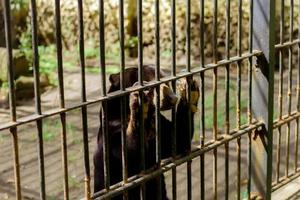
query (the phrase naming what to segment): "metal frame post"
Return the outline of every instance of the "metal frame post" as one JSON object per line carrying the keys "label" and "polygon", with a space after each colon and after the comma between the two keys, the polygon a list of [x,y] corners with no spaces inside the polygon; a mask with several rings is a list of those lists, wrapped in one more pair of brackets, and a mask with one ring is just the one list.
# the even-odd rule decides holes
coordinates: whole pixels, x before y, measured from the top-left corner
{"label": "metal frame post", "polygon": [[271,199],[272,166],[273,133],[273,111],[274,79],[275,37],[275,29],[274,31],[275,23],[275,2],[271,0],[258,0],[253,2],[254,9],[253,18],[253,48],[262,50],[263,55],[257,57],[255,68],[253,75],[253,92],[252,99],[253,105],[252,110],[255,118],[262,121],[264,125],[261,130],[256,130],[252,140],[251,158],[252,170],[251,191],[256,191],[266,200]]}

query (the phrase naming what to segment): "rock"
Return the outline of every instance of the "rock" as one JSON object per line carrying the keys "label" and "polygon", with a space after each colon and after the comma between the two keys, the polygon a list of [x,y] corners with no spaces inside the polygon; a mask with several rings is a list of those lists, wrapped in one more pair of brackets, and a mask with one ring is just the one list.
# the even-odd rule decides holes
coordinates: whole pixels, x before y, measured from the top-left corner
{"label": "rock", "polygon": [[9,107],[9,104],[8,99],[9,101],[8,89],[7,87],[3,87],[1,88],[0,89],[0,108],[5,108],[5,109]]}
{"label": "rock", "polygon": [[[16,81],[16,96],[17,100],[24,99],[29,99],[34,97],[34,78],[32,77],[24,76],[20,76]],[[50,85],[49,80],[48,75],[42,74],[40,76],[40,91],[43,92],[43,88],[44,88]]]}
{"label": "rock", "polygon": [[[23,75],[28,75],[30,72],[30,63],[26,58],[26,57],[23,52],[22,52],[19,50],[13,50],[13,57],[14,73],[14,77],[15,79],[20,76]],[[0,72],[1,70],[0,76],[0,80],[3,82],[7,81],[7,57],[6,48],[0,48]]]}

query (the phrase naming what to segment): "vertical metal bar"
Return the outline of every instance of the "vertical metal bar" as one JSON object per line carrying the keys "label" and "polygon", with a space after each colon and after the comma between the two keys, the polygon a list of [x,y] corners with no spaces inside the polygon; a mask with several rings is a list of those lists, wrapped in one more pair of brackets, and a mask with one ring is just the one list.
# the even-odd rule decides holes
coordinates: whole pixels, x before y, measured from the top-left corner
{"label": "vertical metal bar", "polygon": [[142,11],[143,1],[141,0],[137,0],[137,20],[138,38],[138,72],[139,70],[138,79],[139,83],[142,87],[143,83],[143,36],[142,19]]}
{"label": "vertical metal bar", "polygon": [[[37,17],[36,2],[35,0],[31,0],[31,16],[32,34],[32,38],[33,60],[33,65],[34,83],[35,105],[36,114],[40,115],[42,114],[41,110],[40,89],[39,68],[39,59],[38,48],[37,27]],[[42,120],[37,120],[36,123],[37,123],[38,141],[38,155],[39,163],[40,185],[40,197],[42,200],[46,199],[45,179],[44,158],[43,137],[43,131],[42,127],[43,125]]]}
{"label": "vertical metal bar", "polygon": [[[230,127],[229,116],[229,97],[230,89],[229,85],[230,81],[230,72],[229,65],[226,65],[225,68],[225,117],[225,134],[229,134]],[[226,59],[229,60],[230,58],[230,0],[226,0]],[[225,199],[228,200],[229,196],[229,144],[227,141],[225,144]]]}
{"label": "vertical metal bar", "polygon": [[17,128],[15,127],[10,129],[10,132],[12,136],[14,151],[14,167],[15,181],[16,199],[20,200],[22,199],[21,190],[20,170],[19,152],[18,137],[17,132]]}
{"label": "vertical metal bar", "polygon": [[[237,117],[237,129],[240,129],[241,123],[241,61],[238,61],[237,64],[237,113],[236,111]],[[237,183],[236,181],[237,187],[237,199],[239,200],[240,198],[241,172],[241,137],[238,137],[237,140]],[[242,0],[238,0],[238,46],[237,45],[238,56],[241,56],[242,54],[242,48],[241,44],[242,38],[242,17],[243,13],[242,12]]]}
{"label": "vertical metal bar", "polygon": [[[248,73],[248,80],[249,84],[248,91],[248,124],[250,125],[252,122],[252,69],[253,61],[252,57],[249,58]],[[252,153],[252,139],[251,141],[252,132],[251,132],[249,133],[248,134],[248,172],[247,191],[247,196],[248,200],[250,200],[251,194],[250,196],[251,186],[251,179],[252,173],[251,175],[252,168],[251,155],[252,157],[251,151]],[[250,0],[249,11],[249,53],[252,53],[253,49],[253,39],[252,41],[253,35],[253,0]]]}
{"label": "vertical metal bar", "polygon": [[[191,0],[186,0],[186,71],[189,72],[191,71],[191,35],[190,31],[191,11]],[[191,168],[192,160],[189,160],[187,163],[187,196],[188,200],[192,199],[192,185]],[[189,141],[188,150],[190,153],[191,149],[191,143],[190,139],[192,135],[191,130],[191,110],[189,106],[188,113],[188,120],[189,124],[188,129],[188,135]],[[189,77],[187,79],[188,88],[187,86],[187,96],[188,102],[190,105],[191,90],[190,86],[192,79],[193,78]]]}
{"label": "vertical metal bar", "polygon": [[[176,0],[172,0],[171,3],[171,42],[172,60],[172,64],[171,62],[172,68],[172,76],[176,77]],[[175,158],[177,150],[176,137],[177,139],[176,132],[176,108],[172,108],[172,132],[173,130],[172,139],[172,157]],[[176,167],[175,165],[172,169],[172,199],[176,200],[177,198],[177,180],[176,171]],[[175,94],[176,92],[176,80],[172,81],[172,89]]]}
{"label": "vertical metal bar", "polygon": [[[297,78],[297,112],[299,112],[300,110],[300,47],[299,44],[297,48],[298,50],[298,60],[297,73],[298,71]],[[299,118],[297,118],[296,123],[296,132],[295,130],[296,137],[296,141],[295,146],[296,144],[295,153],[295,173],[298,169],[298,152],[299,134]],[[300,8],[300,4],[298,1],[298,39],[300,39]]]}
{"label": "vertical metal bar", "polygon": [[[200,121],[201,127],[201,132],[202,132],[200,144],[202,148],[203,147],[205,143],[205,76],[204,72],[200,72],[200,80],[201,84],[200,93],[201,97],[200,101],[201,107],[201,123]],[[204,40],[204,12],[205,7],[204,2],[204,0],[201,0],[200,3],[200,56],[201,62],[200,67],[203,68],[205,67],[205,63],[204,56],[205,58],[204,51],[204,45],[205,47]],[[203,200],[205,199],[205,154],[201,154],[200,157],[200,195],[201,193],[200,199]]]}
{"label": "vertical metal bar", "polygon": [[[6,41],[7,57],[7,69],[8,73],[9,93],[9,99],[10,111],[11,121],[14,122],[16,121],[16,112],[15,91],[14,80],[13,59],[12,47],[11,30],[10,2],[9,0],[5,0],[3,1],[4,13],[5,37]],[[11,127],[10,132],[12,136],[14,151],[14,169],[15,181],[16,199],[20,200],[22,199],[21,192],[20,173],[19,154],[18,145],[17,128],[12,128]]]}
{"label": "vertical metal bar", "polygon": [[[104,185],[106,190],[110,190],[110,173],[109,152],[109,138],[108,134],[107,117],[107,101],[103,101],[101,106],[102,112],[102,119],[101,119],[103,138],[103,146],[104,168]],[[106,96],[107,95],[106,86],[106,73],[105,52],[105,37],[104,16],[104,2],[103,0],[99,0],[99,31],[100,53],[100,57],[101,79],[101,90],[102,96]]]}
{"label": "vertical metal bar", "polygon": [[[278,103],[278,111],[279,115],[278,117],[280,121],[282,119],[282,115],[283,95],[283,67],[284,69],[283,54],[282,49],[280,49],[279,52],[279,73],[280,75],[279,80],[279,84]],[[277,156],[276,165],[276,181],[278,184],[280,177],[280,169],[281,149],[281,126],[278,127],[277,147],[277,151],[276,158]],[[280,5],[281,3],[280,10],[280,44],[283,44],[284,40],[283,36],[284,34],[284,0],[281,0]]]}
{"label": "vertical metal bar", "polygon": [[[156,0],[155,3],[155,60],[156,64],[155,73],[155,77],[156,81],[160,81],[160,13],[159,15],[160,9],[160,0]],[[160,168],[161,166],[161,139],[160,118],[160,86],[159,84],[156,88],[156,115],[155,119],[156,129],[156,162],[158,167]],[[162,189],[161,176],[158,177],[158,181],[157,188],[158,188],[157,197],[158,200],[162,199]]]}
{"label": "vertical metal bar", "polygon": [[[288,62],[289,69],[288,90],[287,96],[288,98],[288,115],[292,114],[291,113],[292,99],[292,46],[290,46],[289,49],[289,64]],[[285,177],[288,178],[289,174],[289,169],[290,147],[290,143],[291,125],[289,121],[287,124],[286,147],[286,162]],[[289,24],[290,22],[289,38],[289,42],[293,41],[292,40],[293,28],[293,0],[290,0],[290,19]]]}
{"label": "vertical metal bar", "polygon": [[[124,36],[125,38],[124,29],[124,2],[123,0],[119,0],[119,30],[120,50],[120,70],[120,87],[123,92],[126,88],[125,83],[124,73],[125,69],[125,47]],[[122,170],[123,182],[127,184],[128,174],[128,169],[127,152],[126,131],[126,116],[127,116],[126,112],[127,108],[126,109],[127,101],[126,103],[126,98],[125,96],[121,98],[121,125],[122,123],[121,132],[122,153]],[[126,200],[128,199],[128,193],[126,190],[123,195],[123,199]]]}
{"label": "vertical metal bar", "polygon": [[64,90],[63,71],[63,65],[62,50],[61,31],[61,23],[60,4],[60,0],[55,0],[55,19],[56,37],[56,44],[57,52],[56,50],[57,56],[58,74],[59,90],[60,108],[64,108],[65,106]]}
{"label": "vertical metal bar", "polygon": [[[252,141],[252,178],[252,185],[251,189],[256,190],[259,192],[263,199],[267,200],[271,200],[272,172],[272,163],[273,141],[273,109],[274,103],[273,99],[274,91],[274,72],[275,50],[275,1],[271,0],[255,0],[253,6],[254,6],[253,11],[253,48],[262,50],[265,55],[257,57],[256,69],[254,70],[253,77],[253,90],[252,103],[257,106],[252,108],[256,119],[260,119],[264,122],[265,126],[263,126],[261,130],[256,130],[256,132],[259,136]],[[254,167],[259,166],[261,167]]]}
{"label": "vertical metal bar", "polygon": [[[81,78],[81,102],[83,103],[87,101],[86,94],[86,90],[85,71],[85,61],[84,54],[85,56],[84,45],[84,34],[83,13],[83,9],[82,0],[78,0],[78,13],[79,35],[79,54],[80,58]],[[87,109],[86,105],[81,107],[82,123],[82,127],[84,154],[85,178],[85,195],[86,199],[90,199],[91,194],[90,181],[90,170],[89,155],[88,134],[87,110]]]}
{"label": "vertical metal bar", "polygon": [[[60,108],[65,108],[64,88],[63,73],[63,66],[62,53],[61,32],[61,25],[60,4],[60,0],[55,0],[55,16],[56,38],[57,58],[58,72],[59,94],[60,104]],[[64,199],[68,200],[69,198],[68,183],[68,169],[67,154],[66,123],[66,113],[61,113],[60,115],[61,125],[62,123],[61,130],[61,135],[62,157],[62,165],[64,173]]]}
{"label": "vertical metal bar", "polygon": [[[214,68],[213,73],[213,131],[214,139],[216,142],[218,135],[217,112],[217,79],[218,73],[217,68]],[[217,0],[213,0],[213,49],[213,63],[217,63],[217,26],[218,20],[217,22],[218,12],[218,2]],[[214,196],[214,200],[218,200],[217,187],[217,149],[216,147],[213,151],[213,186]]]}
{"label": "vertical metal bar", "polygon": [[10,109],[11,121],[15,122],[16,120],[16,105],[15,98],[16,100],[15,93],[14,77],[13,62],[13,58],[11,32],[11,18],[10,1],[8,0],[4,0],[4,6],[3,4],[4,9],[4,13],[3,11],[4,17],[5,33],[6,43],[7,57],[8,62],[7,64],[8,70],[8,74],[9,94],[9,105]]}
{"label": "vertical metal bar", "polygon": [[241,137],[237,138],[237,199],[240,199],[241,198],[240,194],[241,180],[240,182],[241,176],[241,138],[239,138]]}
{"label": "vertical metal bar", "polygon": [[[142,85],[143,87],[143,36],[142,19],[143,21],[142,15],[142,11],[143,1],[141,0],[137,0],[137,20],[138,40],[138,81],[141,87]],[[140,125],[140,134],[141,158],[141,163],[140,167],[141,171],[145,171],[145,143],[144,128],[143,111],[143,107],[142,105],[144,101],[142,93],[142,91],[139,92],[140,100],[141,104],[140,109],[141,110],[140,119],[141,124]],[[141,195],[141,199],[145,199],[145,186],[143,183],[141,186],[141,190],[140,195]]]}

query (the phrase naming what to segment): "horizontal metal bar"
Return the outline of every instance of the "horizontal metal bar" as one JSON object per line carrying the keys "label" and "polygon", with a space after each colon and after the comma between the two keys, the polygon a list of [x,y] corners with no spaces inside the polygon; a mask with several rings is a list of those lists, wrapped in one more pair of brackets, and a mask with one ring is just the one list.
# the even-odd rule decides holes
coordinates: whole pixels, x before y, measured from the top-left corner
{"label": "horizontal metal bar", "polygon": [[241,126],[241,130],[234,130],[229,133],[231,134],[223,134],[218,140],[214,140],[201,147],[201,145],[195,146],[189,155],[173,160],[174,159],[169,159],[163,163],[161,168],[151,172],[135,176],[128,179],[128,183],[124,184],[121,182],[111,186],[109,191],[103,190],[99,192],[94,194],[92,198],[95,199],[105,199],[109,197],[113,197],[120,194],[125,191],[129,190],[155,177],[159,176],[159,175],[168,171],[175,167],[187,162],[207,152],[217,148],[222,145],[242,136],[254,130],[263,126],[263,122],[257,121],[250,125]]}
{"label": "horizontal metal bar", "polygon": [[295,120],[300,117],[300,112],[296,112],[298,111],[291,113],[290,115],[286,115],[281,118],[283,119],[278,119],[274,121],[273,126],[274,130],[275,129],[281,126],[294,120]]}
{"label": "horizontal metal bar", "polygon": [[299,177],[300,177],[300,171],[296,171],[298,172],[291,175],[287,178],[285,178],[281,180],[277,183],[278,182],[274,182],[272,185],[272,192],[273,192],[285,185],[289,183],[293,180]]}
{"label": "horizontal metal bar", "polygon": [[300,40],[298,39],[296,40],[295,40],[283,43],[284,44],[276,44],[275,47],[276,51],[277,50],[285,48],[288,48],[295,45],[299,45],[300,44]]}
{"label": "horizontal metal bar", "polygon": [[119,91],[108,94],[99,98],[80,103],[76,105],[71,106],[68,108],[58,108],[49,110],[44,112],[40,115],[38,114],[34,114],[27,116],[19,118],[16,122],[7,122],[0,125],[0,131],[2,131],[14,127],[28,123],[36,121],[39,119],[41,119],[57,115],[63,113],[67,112],[87,106],[91,105],[107,100],[130,94],[130,93],[135,91],[139,91],[150,88],[155,87],[161,84],[176,80],[197,74],[209,70],[211,70],[218,67],[225,66],[229,64],[247,59],[254,56],[259,56],[263,52],[256,50],[251,53],[246,53],[239,57],[240,56],[233,57],[228,60],[222,60],[215,64],[207,64],[203,69],[202,67],[191,71],[192,72],[184,72],[178,73],[176,77],[171,77],[173,76],[163,78],[159,81],[154,81],[146,85],[142,86],[126,88],[126,91]]}

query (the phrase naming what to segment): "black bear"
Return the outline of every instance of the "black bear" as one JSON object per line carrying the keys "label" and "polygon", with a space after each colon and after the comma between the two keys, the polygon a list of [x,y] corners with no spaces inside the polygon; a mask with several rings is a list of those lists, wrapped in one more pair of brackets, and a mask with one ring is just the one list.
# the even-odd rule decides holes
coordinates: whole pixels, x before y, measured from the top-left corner
{"label": "black bear", "polygon": [[[121,97],[117,97],[107,102],[107,122],[109,133],[109,145],[110,179],[110,183],[111,185],[122,181],[122,169],[121,146],[121,120],[120,116],[121,110],[120,101],[121,103]],[[181,83],[179,89],[181,97],[177,106],[176,117],[177,124],[176,129],[176,137],[177,145],[176,154],[181,154],[187,152],[190,144],[191,138],[188,138],[187,131],[190,129],[193,134],[193,118],[199,96],[199,90],[197,82],[193,80],[191,83],[191,103],[189,106],[186,96],[187,84],[184,82]],[[100,126],[98,137],[98,142],[97,149],[94,155],[95,178],[94,189],[95,192],[99,191],[104,188],[103,152],[102,129]],[[162,115],[160,115],[161,129],[161,148],[162,158],[166,158],[172,156],[172,147],[170,141],[173,131],[173,123]],[[170,89],[167,85],[162,85],[161,91],[165,90],[162,95],[161,110],[171,108],[176,103],[177,99]],[[124,71],[125,83],[125,87],[131,87],[138,79],[138,68],[129,68]],[[152,167],[155,163],[155,140],[148,140],[148,144],[149,148],[145,148],[148,152],[147,167]],[[111,75],[109,79],[111,84],[108,93],[120,90],[120,73]],[[138,169],[139,163],[136,163],[132,166],[131,156],[139,152],[136,145],[130,146],[134,140],[130,139],[128,142],[128,149],[132,148],[128,157],[129,171],[131,168]],[[155,69],[151,66],[144,66],[143,71],[145,81],[150,81],[154,79],[155,75]],[[155,185],[155,179],[146,183],[146,193],[153,195],[147,199],[155,199],[156,192],[149,192],[156,190],[151,186]],[[146,132],[150,132],[154,122],[155,116],[153,116],[147,120],[150,122],[151,126],[147,125],[145,128]],[[162,199],[167,199],[165,188],[164,178],[162,174]],[[153,104],[149,104],[150,107],[147,115],[149,116],[155,109]],[[131,106],[127,106],[127,113],[131,115],[133,111]],[[138,200],[138,192],[131,192],[132,195],[130,199],[136,199],[133,197],[135,193]],[[189,126],[189,110],[193,111],[190,117],[192,123]],[[133,101],[133,95],[130,99],[128,94],[125,101]],[[136,174],[135,172],[127,172],[131,175]],[[165,76],[161,72],[161,77]],[[135,161],[140,161],[136,159],[132,159]],[[130,125],[128,121],[128,128]],[[134,152],[133,149],[137,149]],[[150,156],[151,154],[154,158]]]}

